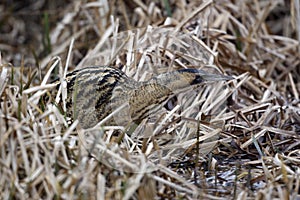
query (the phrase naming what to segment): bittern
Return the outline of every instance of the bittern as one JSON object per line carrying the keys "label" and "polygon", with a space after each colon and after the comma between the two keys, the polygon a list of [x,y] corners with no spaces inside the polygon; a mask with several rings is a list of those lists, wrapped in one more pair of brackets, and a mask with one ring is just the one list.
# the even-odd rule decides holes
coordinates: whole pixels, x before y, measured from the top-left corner
{"label": "bittern", "polygon": [[[95,66],[88,67],[74,71],[66,75],[67,88],[66,111],[67,116],[74,120],[78,118],[80,125],[84,128],[89,128],[94,126],[118,108],[123,107],[108,123],[111,124],[126,125],[131,122],[139,123],[150,115],[154,113],[169,99],[173,96],[192,86],[199,85],[208,82],[223,81],[232,79],[230,76],[211,74],[202,70],[189,68],[165,73],[152,77],[149,81],[139,82],[129,77],[122,71],[116,68],[108,66]],[[57,81],[57,89],[61,83]]]}

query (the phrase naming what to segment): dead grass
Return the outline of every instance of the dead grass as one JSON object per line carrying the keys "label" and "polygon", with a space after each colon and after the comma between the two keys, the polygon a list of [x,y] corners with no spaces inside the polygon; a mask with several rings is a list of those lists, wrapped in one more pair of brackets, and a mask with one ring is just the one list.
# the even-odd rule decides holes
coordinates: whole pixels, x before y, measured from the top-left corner
{"label": "dead grass", "polygon": [[[65,9],[59,9],[59,16],[48,16],[51,30],[48,34],[51,50],[45,57],[46,45],[41,42],[35,48],[35,57],[21,45],[17,47],[24,57],[20,61],[8,36],[7,43],[1,39],[2,57],[0,61],[0,182],[1,199],[299,199],[300,172],[300,107],[299,96],[300,86],[299,41],[300,25],[298,1],[229,1],[164,1],[124,1],[64,2]],[[135,127],[117,127],[107,126],[86,130],[81,130],[76,121],[70,126],[55,106],[50,104],[42,105],[38,98],[54,87],[49,83],[55,73],[63,77],[67,69],[80,68],[89,65],[105,65],[126,66],[121,69],[138,81],[148,80],[153,75],[179,68],[195,67],[214,72],[222,72],[233,76],[235,80],[194,88],[177,96],[178,105],[169,111],[163,110],[157,114],[158,121],[150,119]],[[17,16],[7,14],[10,23],[23,21]],[[35,31],[32,36],[38,38],[44,37]],[[0,10],[5,11],[5,7],[1,5]]]}

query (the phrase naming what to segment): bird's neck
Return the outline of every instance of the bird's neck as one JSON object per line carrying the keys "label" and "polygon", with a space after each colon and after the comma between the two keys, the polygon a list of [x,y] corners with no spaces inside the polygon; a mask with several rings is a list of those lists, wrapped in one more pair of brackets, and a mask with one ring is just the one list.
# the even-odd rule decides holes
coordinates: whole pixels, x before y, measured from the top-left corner
{"label": "bird's neck", "polygon": [[182,90],[190,87],[191,86],[202,83],[201,79],[200,81],[198,81],[196,80],[196,76],[195,74],[187,73],[183,73],[179,71],[174,71],[172,72],[161,74],[149,80],[149,82],[158,85],[163,86],[163,88],[164,88],[171,91],[175,94],[182,91]]}

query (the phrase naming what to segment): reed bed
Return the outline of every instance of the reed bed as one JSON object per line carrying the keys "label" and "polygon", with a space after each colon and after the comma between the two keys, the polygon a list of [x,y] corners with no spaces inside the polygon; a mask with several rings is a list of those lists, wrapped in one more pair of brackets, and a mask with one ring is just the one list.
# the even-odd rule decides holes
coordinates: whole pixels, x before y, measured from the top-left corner
{"label": "reed bed", "polygon": [[[0,67],[0,199],[298,199],[300,191],[300,103],[299,99],[300,85],[300,26],[299,1],[256,0],[242,1],[180,1],[174,0],[154,1],[128,0],[110,1],[101,0],[92,2],[80,1],[45,2],[40,4],[27,2],[26,8],[15,11],[10,11],[4,3],[0,8],[3,23],[0,44],[1,54]],[[102,126],[83,130],[76,120],[70,124],[62,112],[49,102],[45,104],[39,99],[54,89],[51,81],[58,77],[65,77],[65,72],[91,65],[110,65],[118,67],[135,80],[144,81],[157,74],[182,68],[199,68],[210,72],[231,75],[234,79],[226,82],[212,83],[192,88],[178,95],[173,99],[176,103],[167,109],[163,107],[153,116],[139,124],[130,127]],[[21,18],[28,14],[30,19],[37,13],[41,13],[41,21],[31,20],[32,33],[28,31],[29,22]],[[20,38],[22,34],[29,41],[36,41],[27,46]],[[36,11],[31,15],[27,9]],[[67,93],[62,89],[62,96]]]}

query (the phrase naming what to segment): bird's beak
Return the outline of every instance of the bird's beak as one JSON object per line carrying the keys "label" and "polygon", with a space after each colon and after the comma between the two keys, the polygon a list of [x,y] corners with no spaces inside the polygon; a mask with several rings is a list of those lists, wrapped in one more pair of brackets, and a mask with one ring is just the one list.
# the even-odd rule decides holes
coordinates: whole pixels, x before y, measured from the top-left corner
{"label": "bird's beak", "polygon": [[201,75],[201,77],[203,80],[208,82],[213,81],[226,81],[235,79],[231,76],[222,75],[212,74],[205,74]]}

